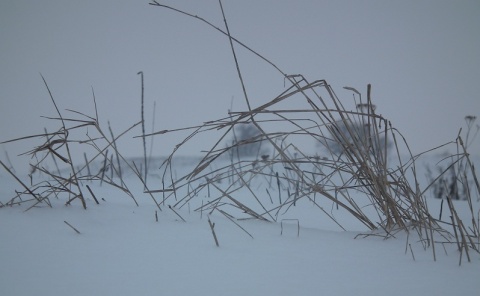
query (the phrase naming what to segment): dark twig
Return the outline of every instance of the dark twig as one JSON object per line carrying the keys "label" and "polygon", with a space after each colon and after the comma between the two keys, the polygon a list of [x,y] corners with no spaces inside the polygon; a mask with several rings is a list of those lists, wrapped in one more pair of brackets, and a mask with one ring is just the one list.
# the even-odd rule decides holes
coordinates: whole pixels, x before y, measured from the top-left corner
{"label": "dark twig", "polygon": [[86,185],[87,188],[90,193],[98,206],[99,203],[95,195],[89,186],[90,185]]}
{"label": "dark twig", "polygon": [[66,221],[63,222],[66,224],[71,228],[78,234],[81,234],[80,231],[79,231],[69,223]]}
{"label": "dark twig", "polygon": [[145,129],[144,108],[144,75],[142,71],[141,71],[136,74],[141,75],[141,112],[142,132],[142,136],[144,155],[144,183],[147,184],[148,165],[147,160],[146,144],[145,135]]}
{"label": "dark twig", "polygon": [[216,246],[219,247],[219,243],[214,229],[215,225],[215,223],[212,223],[209,217],[208,218],[208,222],[212,232],[212,234],[214,238]]}

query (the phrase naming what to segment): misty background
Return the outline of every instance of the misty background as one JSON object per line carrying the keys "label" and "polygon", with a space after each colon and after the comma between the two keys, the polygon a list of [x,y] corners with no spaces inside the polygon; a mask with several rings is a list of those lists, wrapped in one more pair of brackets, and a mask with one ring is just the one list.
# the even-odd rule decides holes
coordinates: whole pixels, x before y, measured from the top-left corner
{"label": "misty background", "polygon": [[[40,116],[58,116],[39,73],[44,76],[63,115],[68,116],[67,108],[95,117],[92,88],[95,93],[101,126],[110,123],[116,135],[140,120],[141,85],[139,71],[144,72],[146,132],[197,125],[206,121],[226,117],[228,110],[243,111],[247,109],[227,37],[195,19],[186,17],[167,9],[148,5],[148,1],[119,0],[87,1],[36,1],[2,0],[0,6],[0,142],[16,138],[58,129],[59,124]],[[372,84],[372,98],[378,113],[387,118],[406,138],[413,152],[418,153],[456,139],[460,128],[466,128],[464,117],[468,115],[479,116],[480,104],[478,85],[480,78],[480,1],[328,1],[222,0],[231,35],[267,58],[288,74],[302,74],[309,80],[326,79],[348,110],[356,108],[351,93],[344,86],[354,87],[366,97],[367,84]],[[269,65],[240,47],[235,46],[252,108],[268,102],[285,89],[283,77]],[[222,29],[224,25],[218,0],[184,1],[177,0],[160,2],[202,17]],[[30,150],[38,141],[25,141],[0,145],[0,159],[4,161],[7,151],[14,165],[22,166],[28,163],[28,156],[17,160],[16,155]],[[142,134],[138,127],[119,142],[124,156],[139,156],[143,153],[141,139],[132,137]],[[167,155],[186,134],[181,133],[155,137],[154,155]],[[477,138],[470,148],[471,153],[478,155],[480,144]],[[200,147],[192,146],[183,153],[200,155]],[[156,105],[155,126],[152,127],[154,101]]]}

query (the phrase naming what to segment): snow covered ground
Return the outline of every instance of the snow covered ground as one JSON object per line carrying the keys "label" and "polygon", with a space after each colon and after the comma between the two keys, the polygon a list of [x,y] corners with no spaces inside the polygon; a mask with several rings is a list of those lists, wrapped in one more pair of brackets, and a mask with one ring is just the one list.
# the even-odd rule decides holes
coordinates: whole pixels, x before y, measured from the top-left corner
{"label": "snow covered ground", "polygon": [[[0,208],[0,295],[268,295],[476,295],[480,289],[480,256],[472,251],[470,264],[463,255],[461,267],[456,245],[437,245],[435,263],[431,247],[425,250],[414,233],[408,234],[401,232],[386,240],[379,236],[357,237],[360,233],[371,234],[343,211],[328,208],[349,230],[343,231],[328,219],[324,220],[309,200],[301,200],[283,219],[298,219],[300,227],[299,231],[295,220],[284,220],[277,223],[254,220],[236,221],[245,231],[217,212],[210,215],[220,246],[216,247],[206,212],[194,211],[194,204],[175,209],[178,214],[167,207],[173,200],[161,205],[161,213],[149,196],[143,193],[142,185],[131,174],[126,181],[139,204],[138,208],[131,198],[120,190],[93,182],[84,183],[82,187],[87,197],[87,210],[83,209],[79,200],[66,207],[64,199],[51,199],[52,209],[45,204],[25,212],[27,205]],[[14,190],[22,187],[3,170],[0,174],[0,201],[4,203],[15,195]],[[433,214],[439,211],[440,200],[431,198],[428,204]],[[456,202],[457,209],[461,215],[468,214],[467,202]],[[84,186],[89,185],[101,204],[96,204]],[[474,202],[475,211],[479,211],[479,202]],[[154,216],[158,210],[158,223]],[[67,223],[80,232],[76,233]],[[150,182],[157,182],[152,176]]]}

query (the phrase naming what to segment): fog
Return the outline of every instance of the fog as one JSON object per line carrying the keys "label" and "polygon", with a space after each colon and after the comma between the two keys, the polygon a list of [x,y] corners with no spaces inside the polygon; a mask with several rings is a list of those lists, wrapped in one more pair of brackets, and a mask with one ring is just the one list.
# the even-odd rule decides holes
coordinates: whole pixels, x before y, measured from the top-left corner
{"label": "fog", "polygon": [[[0,1],[0,142],[49,130],[58,129],[58,123],[40,116],[58,116],[40,74],[44,76],[62,113],[69,114],[66,108],[95,116],[92,88],[95,94],[101,124],[106,126],[108,120],[117,134],[140,120],[141,81],[139,71],[144,73],[147,130],[152,130],[153,108],[156,103],[155,131],[194,125],[210,120],[225,117],[229,109],[240,111],[247,109],[236,70],[228,38],[196,19],[185,16],[168,9],[151,6],[147,1]],[[302,74],[309,80],[326,79],[346,106],[354,108],[352,93],[342,87],[353,87],[366,95],[367,84],[372,84],[372,97],[378,112],[390,120],[405,136],[413,152],[418,153],[455,139],[461,127],[466,128],[464,117],[468,115],[479,116],[480,102],[477,84],[480,78],[480,2],[476,1],[235,1],[223,0],[223,5],[230,30],[232,35],[271,61],[287,74]],[[236,46],[240,66],[252,106],[258,106],[270,100],[284,90],[284,78],[272,67],[242,48]],[[178,1],[160,1],[201,17],[222,29],[224,25],[218,1]],[[31,149],[32,141],[2,144],[0,159],[5,159],[5,150],[13,160],[16,155]],[[121,143],[124,154],[142,155],[141,140],[132,137],[142,132],[138,128]],[[180,138],[156,137],[154,154],[165,155]],[[470,146],[473,153],[479,151],[480,143],[478,139]],[[185,153],[200,153],[193,147]]]}

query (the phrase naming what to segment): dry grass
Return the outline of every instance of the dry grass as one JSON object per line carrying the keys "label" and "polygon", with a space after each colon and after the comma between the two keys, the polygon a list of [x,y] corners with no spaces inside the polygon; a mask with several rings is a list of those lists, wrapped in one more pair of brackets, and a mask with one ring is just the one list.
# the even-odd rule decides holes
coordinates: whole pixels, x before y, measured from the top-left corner
{"label": "dry grass", "polygon": [[[32,184],[28,186],[17,177],[14,172],[2,162],[0,163],[9,174],[24,188],[2,206],[13,206],[28,202],[29,206],[26,211],[45,203],[50,206],[50,198],[66,198],[66,205],[70,205],[73,201],[80,200],[83,208],[88,208],[82,189],[82,183],[96,181],[107,184],[125,193],[139,206],[134,196],[122,178],[121,169],[121,162],[134,171],[132,164],[128,163],[118,150],[115,142],[142,122],[136,123],[115,138],[109,125],[111,138],[107,137],[100,126],[96,109],[95,97],[93,93],[96,117],[92,117],[73,110],[66,110],[74,116],[65,117],[60,112],[45,79],[42,78],[59,116],[55,118],[46,118],[60,124],[58,131],[13,139],[2,143],[14,142],[29,139],[33,139],[41,142],[41,144],[25,154],[30,156],[35,162],[31,163],[30,180]],[[85,163],[81,165],[71,152],[72,147],[77,151],[82,151]],[[98,172],[91,172],[91,164],[96,161],[103,163]],[[49,170],[49,163],[50,155],[55,164],[56,170]],[[57,161],[67,166],[67,171],[62,171],[58,168]],[[108,149],[113,149],[118,162],[114,162],[113,153],[109,159]],[[42,177],[40,183],[33,183],[35,173]],[[91,188],[87,187],[93,198],[98,202]],[[88,159],[87,152],[92,156]],[[110,177],[106,172],[110,171]],[[143,178],[139,177],[143,183]],[[24,198],[28,196],[33,198]]]}
{"label": "dry grass", "polygon": [[[306,199],[318,206],[319,214],[325,214],[341,227],[334,217],[318,204],[320,199],[329,201],[336,207],[345,210],[372,231],[369,235],[380,235],[389,238],[399,231],[415,231],[426,247],[432,246],[433,255],[436,260],[435,242],[438,236],[445,242],[456,242],[460,251],[464,250],[468,258],[468,249],[478,251],[479,244],[474,242],[474,238],[479,238],[479,231],[471,203],[474,196],[479,196],[480,190],[475,170],[460,136],[452,143],[458,146],[458,152],[450,166],[457,170],[458,182],[470,188],[467,174],[473,178],[474,185],[465,197],[470,206],[473,228],[467,229],[459,218],[449,197],[447,199],[452,218],[453,235],[441,226],[444,222],[434,218],[429,212],[425,195],[431,184],[422,190],[417,179],[416,161],[420,155],[412,155],[404,137],[386,118],[375,113],[375,106],[372,102],[370,84],[368,88],[366,101],[362,100],[361,93],[353,88],[345,88],[353,91],[357,107],[356,111],[348,111],[325,80],[309,81],[300,75],[287,75],[273,63],[238,40],[231,36],[221,0],[219,2],[225,25],[225,31],[202,18],[152,0],[151,5],[170,10],[195,19],[218,31],[228,37],[248,110],[241,112],[230,112],[229,117],[207,122],[203,125],[192,128],[193,132],[178,145],[164,164],[162,184],[170,183],[169,188],[174,192],[164,197],[164,202],[173,196],[176,202],[175,206],[182,207],[198,195],[201,190],[216,188],[218,197],[200,206],[197,211],[217,211],[232,217],[277,221],[280,211],[287,211],[301,199]],[[251,107],[235,52],[235,46],[243,47],[275,68],[290,85],[286,90],[268,102],[256,108]],[[193,171],[175,181],[171,178],[173,156],[186,142],[210,132],[220,132],[218,139],[205,154]],[[259,142],[267,142],[273,151],[268,155],[259,155],[253,160],[242,159],[234,154],[239,146]],[[250,123],[260,131],[260,135],[225,145],[225,140],[231,138],[237,126]],[[323,155],[309,152],[305,147],[306,143],[320,143]],[[213,170],[211,165],[221,158],[230,158],[230,164]],[[246,201],[235,197],[236,193],[242,190],[249,193],[252,206],[248,206]],[[273,181],[276,181],[279,202],[274,202],[269,190],[274,190]],[[176,196],[182,187],[192,188],[186,196]],[[258,189],[258,180],[263,181],[268,199]],[[228,181],[228,188],[221,188],[217,184],[221,181]],[[154,136],[172,132],[164,130],[150,135]],[[294,101],[298,109],[289,107],[288,101]],[[287,197],[282,199],[282,192],[287,191]],[[393,146],[387,143],[393,139]],[[438,147],[426,152],[435,151]],[[191,195],[192,190],[197,194]]]}
{"label": "dry grass", "polygon": [[[69,109],[70,118],[61,114],[44,78],[50,97],[58,113],[58,118],[49,118],[60,124],[58,131],[14,139],[9,142],[35,138],[44,142],[28,153],[38,161],[32,165],[32,172],[40,172],[46,179],[30,186],[22,182],[8,166],[0,162],[4,169],[22,185],[23,191],[1,206],[12,206],[29,202],[28,210],[40,204],[50,205],[50,198],[66,197],[66,205],[79,200],[85,209],[87,206],[80,182],[100,181],[124,192],[138,205],[137,201],[123,179],[122,166],[131,170],[140,180],[160,211],[162,206],[168,206],[181,220],[185,221],[178,210],[194,201],[199,205],[194,211],[221,214],[252,237],[237,221],[251,219],[282,223],[281,216],[305,200],[319,210],[317,215],[325,215],[341,228],[346,229],[335,217],[333,209],[345,211],[371,231],[358,237],[379,236],[390,239],[400,232],[416,233],[425,248],[431,247],[433,256],[436,260],[436,244],[457,243],[461,261],[464,253],[470,262],[470,251],[479,252],[479,215],[473,211],[472,200],[480,196],[480,188],[475,169],[460,134],[450,145],[456,145],[458,153],[449,159],[449,167],[422,190],[418,181],[416,161],[420,155],[412,155],[404,137],[387,119],[376,113],[369,85],[366,100],[362,99],[361,93],[353,88],[346,88],[353,92],[357,111],[347,110],[328,83],[324,80],[309,81],[301,75],[287,75],[271,62],[230,35],[225,17],[226,32],[199,17],[152,1],[152,5],[169,9],[204,22],[228,37],[235,57],[235,46],[242,46],[278,70],[288,84],[285,90],[261,106],[251,107],[236,57],[235,63],[244,92],[248,110],[239,112],[229,112],[228,116],[196,126],[155,132],[145,135],[144,119],[115,137],[109,125],[110,139],[100,127],[97,110],[95,118]],[[144,159],[144,177],[138,167],[129,163],[119,152],[116,141],[141,123],[142,127],[143,155],[146,159],[145,137],[160,137],[165,134],[189,131],[189,135],[177,144],[160,168],[159,189],[149,189],[146,184],[147,160]],[[451,168],[456,169],[458,186],[464,186],[471,214],[470,228],[459,217],[449,195],[447,201],[452,220],[447,223],[434,217],[429,211],[425,196],[431,185]],[[217,136],[193,170],[182,176],[175,177],[174,159],[184,145],[213,133]],[[271,152],[246,159],[233,152],[241,146],[260,142],[269,147]],[[242,141],[231,141],[236,127],[251,123],[260,133]],[[95,151],[90,159],[83,153],[85,164],[76,166],[70,150],[72,145]],[[55,162],[68,163],[69,170],[67,174],[49,170],[47,164],[49,155]],[[98,173],[91,171],[91,163],[103,161],[103,165]],[[209,224],[217,246],[218,242],[213,225],[209,218]],[[211,197],[208,201],[200,200],[200,192]],[[72,134],[80,134],[82,139],[73,140]],[[160,203],[153,194],[163,194]],[[325,204],[331,205],[332,210],[325,209]],[[108,148],[114,151],[109,158]],[[94,191],[87,187],[95,199]],[[313,153],[310,148],[317,145]],[[84,134],[78,132],[87,129]]]}

